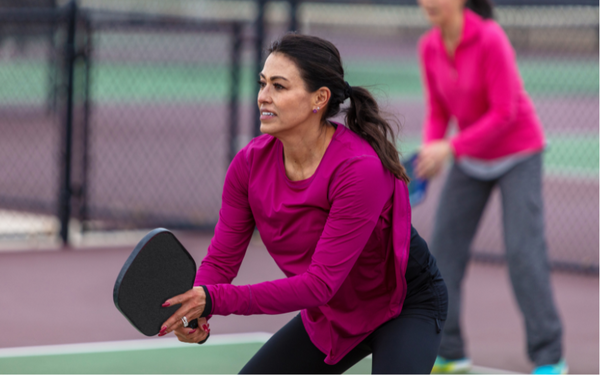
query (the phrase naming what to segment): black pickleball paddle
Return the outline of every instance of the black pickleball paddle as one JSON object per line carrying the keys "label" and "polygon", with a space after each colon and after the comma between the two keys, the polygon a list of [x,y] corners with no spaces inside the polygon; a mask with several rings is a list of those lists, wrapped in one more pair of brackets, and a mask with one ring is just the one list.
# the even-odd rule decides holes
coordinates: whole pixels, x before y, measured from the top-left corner
{"label": "black pickleball paddle", "polygon": [[[123,266],[116,280],[113,292],[113,297],[116,307],[129,321],[134,327],[146,336],[153,336],[159,333],[162,324],[177,311],[180,305],[165,307],[161,306],[166,300],[180,294],[184,293],[193,287],[196,273],[196,264],[193,258],[171,232],[163,228],[157,228],[148,233],[137,245]],[[189,321],[189,328],[197,328],[198,320]]]}

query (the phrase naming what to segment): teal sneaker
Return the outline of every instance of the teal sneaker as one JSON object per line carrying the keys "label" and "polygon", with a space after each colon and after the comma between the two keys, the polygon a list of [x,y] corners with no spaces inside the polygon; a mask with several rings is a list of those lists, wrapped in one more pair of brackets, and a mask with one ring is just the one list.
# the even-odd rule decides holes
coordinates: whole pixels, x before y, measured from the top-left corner
{"label": "teal sneaker", "polygon": [[450,374],[465,373],[469,371],[472,367],[472,363],[470,359],[466,358],[455,360],[449,360],[442,357],[438,356],[435,361],[434,365],[431,372],[433,374]]}
{"label": "teal sneaker", "polygon": [[554,364],[545,365],[537,367],[533,370],[532,374],[567,374],[568,372],[568,366],[565,360],[561,359],[558,363]]}

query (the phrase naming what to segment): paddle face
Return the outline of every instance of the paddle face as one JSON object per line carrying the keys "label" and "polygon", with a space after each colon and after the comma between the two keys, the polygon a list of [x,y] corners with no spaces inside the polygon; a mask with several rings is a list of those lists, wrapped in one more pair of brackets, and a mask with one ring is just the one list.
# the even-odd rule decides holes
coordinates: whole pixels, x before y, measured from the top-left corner
{"label": "paddle face", "polygon": [[408,186],[409,194],[409,198],[411,207],[414,207],[419,204],[424,200],[427,188],[428,180],[420,179],[416,177],[414,172],[415,164],[419,153],[415,153],[407,160],[403,164],[406,170],[406,172],[411,181]]}
{"label": "paddle face", "polygon": [[[125,263],[118,276],[114,286],[113,295],[114,302],[117,308],[130,322],[137,329],[145,335],[152,336],[159,333],[161,326],[181,305],[175,305],[164,308],[160,306],[168,299],[192,289],[196,273],[196,265],[193,258],[170,231],[162,228],[158,228],[148,233],[137,245]],[[197,319],[192,322],[197,324]]]}

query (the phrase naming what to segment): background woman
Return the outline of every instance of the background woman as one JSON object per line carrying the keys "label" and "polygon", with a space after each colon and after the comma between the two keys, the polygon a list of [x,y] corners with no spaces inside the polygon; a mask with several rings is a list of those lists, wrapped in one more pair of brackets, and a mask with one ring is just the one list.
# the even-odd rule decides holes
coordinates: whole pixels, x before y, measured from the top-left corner
{"label": "background woman", "polygon": [[[174,331],[181,341],[195,343],[206,339],[208,329],[204,319],[211,314],[276,314],[300,310],[300,314],[275,334],[243,368],[241,373],[342,373],[366,356],[373,353],[373,373],[429,373],[435,360],[446,312],[446,288],[426,244],[411,227],[406,175],[393,142],[392,127],[380,116],[377,104],[366,89],[350,86],[345,80],[339,52],[333,44],[320,38],[291,34],[272,44],[260,77],[259,104],[262,136],[256,138],[237,154],[226,175],[219,221],[206,257],[199,268],[194,289],[168,300],[166,304],[182,303],[182,307],[164,324],[161,335]],[[287,278],[252,285],[232,286],[255,226],[266,247]],[[341,103],[350,98],[345,126],[327,120],[339,112]],[[183,327],[181,320],[184,316],[189,320],[199,317],[204,329],[193,330]]]}
{"label": "background woman", "polygon": [[[542,153],[545,141],[542,129],[531,101],[524,89],[518,70],[514,51],[501,27],[492,20],[492,6],[487,0],[419,0],[420,5],[434,28],[421,39],[419,49],[426,90],[427,113],[424,131],[424,143],[417,161],[416,174],[424,179],[436,176],[451,156],[455,160],[445,184],[437,211],[431,247],[448,287],[449,297],[449,311],[438,358],[433,372],[452,372],[469,370],[471,362],[466,355],[460,325],[461,284],[469,257],[469,249],[484,208],[493,188],[499,186],[502,196],[504,235],[509,272],[514,292],[525,321],[528,356],[536,365],[535,373],[566,373],[567,367],[562,357],[562,328],[552,297],[544,231],[542,192]],[[452,117],[456,120],[458,131],[452,138],[446,138],[448,123]]]}

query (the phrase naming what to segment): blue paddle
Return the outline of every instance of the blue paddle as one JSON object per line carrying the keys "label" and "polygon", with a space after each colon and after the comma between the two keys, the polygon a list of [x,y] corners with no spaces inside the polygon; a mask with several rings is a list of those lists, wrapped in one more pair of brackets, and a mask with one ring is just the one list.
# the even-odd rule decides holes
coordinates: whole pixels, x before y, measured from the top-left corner
{"label": "blue paddle", "polygon": [[414,207],[421,203],[425,198],[428,182],[428,180],[424,179],[420,179],[415,176],[414,170],[416,165],[416,161],[418,157],[418,153],[413,153],[408,159],[403,162],[405,168],[408,176],[410,178],[410,182],[408,186],[409,194],[409,198],[411,207]]}

